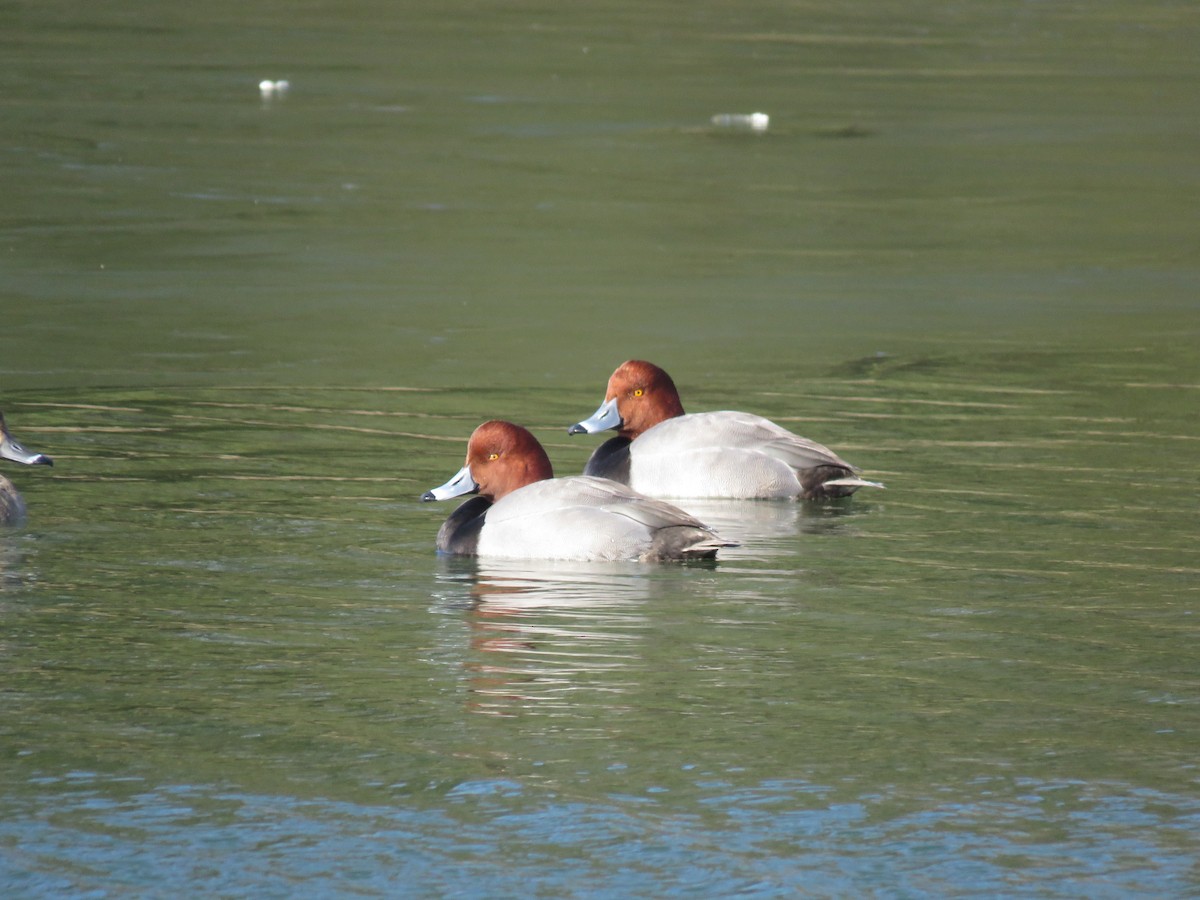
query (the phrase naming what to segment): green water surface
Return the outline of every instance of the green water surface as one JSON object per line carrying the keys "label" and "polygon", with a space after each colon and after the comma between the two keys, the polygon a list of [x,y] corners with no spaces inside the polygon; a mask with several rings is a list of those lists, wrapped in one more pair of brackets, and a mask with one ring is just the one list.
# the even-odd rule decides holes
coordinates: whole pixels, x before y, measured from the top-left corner
{"label": "green water surface", "polygon": [[[28,524],[0,535],[0,885],[8,896],[1179,896],[1195,895],[1197,882],[1198,397],[1198,11],[1184,3],[599,4],[384,4],[44,4],[0,8],[0,406],[20,441],[55,458],[53,469],[4,466],[29,503]],[[626,357],[649,357],[673,373],[689,410],[749,409],[828,445],[888,486],[836,504],[697,504],[695,511],[742,544],[711,566],[497,564],[436,557],[433,535],[452,507],[416,499],[458,469],[474,425],[499,416],[530,426],[562,474],[578,473],[597,439],[565,432],[599,404],[610,371]],[[717,127],[712,115],[763,110],[772,120],[762,135]],[[262,98],[258,81],[285,78],[286,94]]]}

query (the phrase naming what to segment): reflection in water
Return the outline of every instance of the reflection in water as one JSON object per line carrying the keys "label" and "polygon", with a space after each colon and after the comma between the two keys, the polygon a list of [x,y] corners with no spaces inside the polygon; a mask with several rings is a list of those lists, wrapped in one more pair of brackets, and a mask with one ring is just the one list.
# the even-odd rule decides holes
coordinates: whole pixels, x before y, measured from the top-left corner
{"label": "reflection in water", "polygon": [[27,583],[28,579],[26,568],[25,554],[22,545],[23,535],[0,532],[0,591],[22,587]]}
{"label": "reflection in water", "polygon": [[[645,669],[645,654],[640,645],[649,629],[644,603],[652,598],[656,584],[673,582],[674,565],[653,566],[637,563],[595,563],[572,561],[521,561],[442,557],[434,606],[467,611],[463,622],[469,630],[467,655],[458,649],[446,655],[466,671],[471,710],[494,715],[514,715],[525,712],[560,714],[596,706],[609,711],[636,687],[637,673]],[[721,552],[726,563],[792,556],[806,535],[830,535],[846,530],[851,519],[864,511],[852,501],[826,504],[764,501],[686,500],[686,509],[740,545]],[[722,561],[692,564],[687,567],[720,572]],[[785,577],[794,578],[797,572],[789,567]]]}
{"label": "reflection in water", "polygon": [[632,679],[623,679],[620,673],[642,658],[635,645],[643,636],[646,619],[640,605],[649,597],[652,568],[633,563],[595,563],[556,561],[483,561],[445,557],[436,596],[441,604],[467,608],[470,651],[464,661],[473,711],[493,715],[514,715],[535,709],[540,713],[558,713],[576,705],[582,691],[588,691],[587,702],[594,705],[597,691],[618,697],[632,687]]}
{"label": "reflection in water", "polygon": [[721,551],[721,558],[728,560],[741,559],[762,559],[796,553],[797,543],[805,535],[834,534],[846,530],[854,517],[862,514],[867,507],[852,498],[828,503],[814,503],[785,500],[683,500],[673,501],[717,531],[724,538],[737,542],[739,546]]}

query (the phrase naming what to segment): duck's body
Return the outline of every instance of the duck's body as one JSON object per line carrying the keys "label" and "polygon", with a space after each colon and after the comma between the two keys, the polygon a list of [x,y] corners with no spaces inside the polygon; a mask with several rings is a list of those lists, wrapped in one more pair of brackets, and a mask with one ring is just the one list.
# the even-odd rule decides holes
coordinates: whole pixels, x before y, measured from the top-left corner
{"label": "duck's body", "polygon": [[[10,435],[2,414],[0,414],[0,457],[12,461],[28,465],[53,465],[52,460],[44,454],[29,451]],[[14,525],[24,520],[26,513],[25,502],[13,483],[4,476],[0,476],[0,525]]]}
{"label": "duck's body", "polygon": [[593,452],[584,473],[614,479],[648,496],[676,498],[783,498],[822,499],[847,496],[864,486],[883,486],[857,477],[854,467],[827,447],[797,435],[763,417],[744,412],[728,411],[685,414],[673,381],[665,371],[647,362],[632,360],[620,366],[609,380],[605,401],[593,416],[569,428],[569,433],[591,433],[616,428],[619,434]]}
{"label": "duck's body", "polygon": [[449,482],[424,494],[422,500],[439,500],[474,492],[480,494],[464,503],[448,518],[439,531],[437,545],[439,552],[509,559],[612,560],[652,561],[713,558],[721,547],[731,546],[699,521],[671,504],[641,495],[626,486],[602,478],[583,476],[553,479],[550,463],[539,443],[527,430],[507,422],[491,421],[480,426],[470,438],[466,464]]}
{"label": "duck's body", "polygon": [[796,435],[762,417],[732,410],[684,415],[661,422],[633,440],[619,436],[611,439],[593,453],[584,473],[616,479],[647,495],[674,498],[788,499],[847,495],[866,483],[854,476],[852,467],[826,447]]}

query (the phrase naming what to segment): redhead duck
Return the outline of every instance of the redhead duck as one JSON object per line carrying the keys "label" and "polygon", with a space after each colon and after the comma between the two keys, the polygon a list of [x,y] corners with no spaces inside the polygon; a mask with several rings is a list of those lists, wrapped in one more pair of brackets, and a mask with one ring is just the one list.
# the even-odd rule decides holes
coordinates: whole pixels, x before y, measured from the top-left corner
{"label": "redhead duck", "polygon": [[[9,432],[2,413],[0,413],[0,458],[29,465],[53,465],[51,458],[43,454],[29,451],[13,438]],[[16,524],[23,520],[26,510],[24,501],[14,485],[6,478],[0,475],[0,525]]]}
{"label": "redhead duck", "polygon": [[811,500],[848,496],[863,486],[884,487],[856,476],[854,467],[822,445],[796,435],[765,418],[745,412],[727,411],[685,414],[674,382],[664,370],[646,361],[630,360],[618,367],[609,380],[605,400],[593,416],[568,428],[568,434],[593,433],[615,428],[619,434],[598,447],[587,463],[584,474],[611,478],[650,496],[681,498],[799,498]]}
{"label": "redhead duck", "polygon": [[483,423],[470,436],[464,467],[443,485],[422,494],[422,501],[442,500],[470,493],[479,494],[458,507],[440,528],[436,546],[441,553],[517,559],[626,560],[650,561],[713,558],[721,547],[731,546],[699,521],[671,504],[644,496],[610,480],[586,476],[554,478],[551,463],[537,439],[524,427],[497,420]]}

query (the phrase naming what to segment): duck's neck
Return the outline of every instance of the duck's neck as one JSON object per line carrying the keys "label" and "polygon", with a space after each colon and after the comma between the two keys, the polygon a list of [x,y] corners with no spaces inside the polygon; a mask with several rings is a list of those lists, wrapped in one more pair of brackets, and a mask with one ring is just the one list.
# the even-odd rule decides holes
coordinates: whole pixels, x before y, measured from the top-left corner
{"label": "duck's neck", "polygon": [[655,398],[653,407],[642,407],[637,411],[641,414],[631,416],[623,419],[617,434],[632,441],[646,431],[658,424],[669,419],[685,415],[685,411],[677,394]]}

